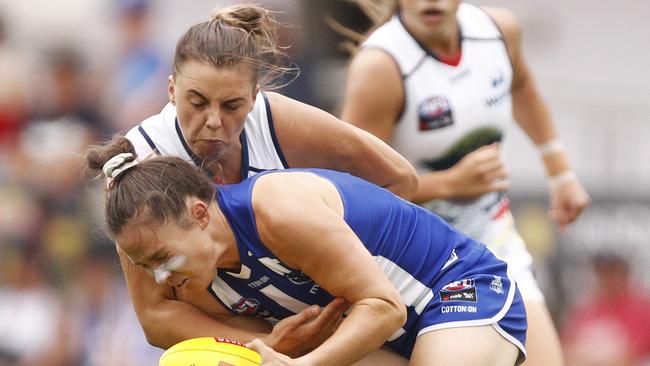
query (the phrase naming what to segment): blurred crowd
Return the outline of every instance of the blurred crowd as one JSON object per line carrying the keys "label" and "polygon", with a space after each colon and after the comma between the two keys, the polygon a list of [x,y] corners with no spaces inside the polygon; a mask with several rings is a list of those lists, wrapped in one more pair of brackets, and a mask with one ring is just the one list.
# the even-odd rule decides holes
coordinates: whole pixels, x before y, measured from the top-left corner
{"label": "blurred crowd", "polygon": [[[152,3],[142,0],[115,0],[111,21],[116,41],[115,49],[105,52],[110,58],[96,62],[73,43],[57,44],[28,52],[15,38],[0,7],[0,195],[0,365],[155,365],[162,351],[148,345],[133,311],[113,246],[102,230],[102,181],[86,179],[80,170],[78,154],[89,144],[129,128],[149,115],[158,113],[167,101],[166,87],[171,57],[169,47],[157,47],[150,34]],[[572,280],[581,297],[556,309],[556,318],[564,323],[563,340],[574,365],[612,365],[603,360],[616,359],[623,365],[638,365],[650,359],[650,302],[647,298],[647,283],[639,285],[624,256],[598,256],[583,265],[583,276],[591,276],[591,282],[578,277]],[[292,9],[285,20],[299,25],[282,33],[286,44],[291,44],[290,55],[302,70],[302,76],[284,90],[286,94],[337,113],[337,102],[332,85],[341,73],[330,76],[332,65],[343,67],[344,55],[337,46],[335,32],[325,32],[324,14],[334,11],[336,2],[313,1],[308,15],[303,7],[287,7],[288,0],[260,2]],[[345,23],[360,16],[348,7],[339,7],[337,19]],[[555,240],[552,227],[533,232],[530,240]],[[554,254],[542,251],[542,265],[551,266]],[[318,35],[323,43],[305,43],[304,36],[311,33]],[[578,361],[584,352],[594,357],[591,363]],[[540,225],[533,224],[530,231],[539,230]],[[334,61],[322,63],[328,57]]]}
{"label": "blurred crowd", "polygon": [[0,249],[0,365],[116,365],[155,364],[161,352],[147,344],[131,306],[114,248],[102,231],[101,189],[98,182],[88,181],[80,171],[78,155],[88,144],[107,137],[156,112],[164,105],[169,62],[150,44],[147,34],[148,4],[142,1],[120,2],[115,26],[119,43],[115,58],[101,65],[91,64],[74,44],[60,44],[33,52],[26,52],[13,41],[5,19],[0,18],[0,72],[3,82],[0,95]]}

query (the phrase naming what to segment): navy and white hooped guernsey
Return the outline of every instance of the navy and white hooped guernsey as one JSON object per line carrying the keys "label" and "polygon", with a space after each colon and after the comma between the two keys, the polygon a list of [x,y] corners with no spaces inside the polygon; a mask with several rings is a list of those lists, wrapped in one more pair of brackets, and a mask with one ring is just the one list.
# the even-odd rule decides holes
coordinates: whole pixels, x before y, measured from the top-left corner
{"label": "navy and white hooped guernsey", "polygon": [[[241,179],[245,179],[262,171],[284,169],[289,167],[276,138],[270,104],[264,92],[259,92],[252,110],[247,116],[240,138],[242,149]],[[179,157],[198,166],[202,165],[201,161],[191,150],[184,137],[177,120],[176,107],[169,102],[162,110],[160,114],[150,117],[131,129],[126,136],[134,146],[139,159],[144,159],[153,153],[162,155]]]}
{"label": "navy and white hooped guernsey", "polygon": [[[466,326],[491,325],[502,335],[520,349],[523,358],[526,327],[525,312],[521,296],[508,275],[506,263],[498,259],[483,245],[459,233],[440,218],[426,210],[402,199],[382,188],[346,173],[317,169],[291,169],[290,171],[311,172],[329,181],[337,187],[344,205],[344,219],[373,256],[376,262],[400,293],[407,306],[408,316],[405,324],[385,345],[404,356],[409,358],[418,335],[440,329]],[[273,172],[264,172],[238,184],[220,186],[217,193],[217,201],[234,232],[243,266],[238,274],[218,268],[209,292],[234,314],[258,316],[273,322],[295,314],[313,304],[326,306],[334,297],[303,273],[284,264],[262,243],[257,232],[251,200],[252,188],[259,177]]]}

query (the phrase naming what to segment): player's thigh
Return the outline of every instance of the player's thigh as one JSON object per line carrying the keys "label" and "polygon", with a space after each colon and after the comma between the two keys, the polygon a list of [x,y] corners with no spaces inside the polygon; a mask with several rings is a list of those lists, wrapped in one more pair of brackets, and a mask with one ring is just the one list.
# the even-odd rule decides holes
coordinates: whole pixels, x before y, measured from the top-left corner
{"label": "player's thigh", "polygon": [[408,365],[409,360],[389,350],[381,348],[366,356],[364,359],[352,365],[355,366],[404,366]]}
{"label": "player's thigh", "polygon": [[528,325],[526,343],[527,359],[522,365],[529,366],[544,366],[548,365],[557,366],[561,366],[564,364],[562,351],[559,339],[553,323],[545,303],[541,301],[524,300],[527,315]]}
{"label": "player's thigh", "polygon": [[514,365],[520,351],[515,345],[504,338],[490,325],[466,327],[443,329],[426,333],[418,337],[411,357],[410,366],[419,366],[442,365],[449,366],[472,366],[476,365],[493,366],[499,366]]}

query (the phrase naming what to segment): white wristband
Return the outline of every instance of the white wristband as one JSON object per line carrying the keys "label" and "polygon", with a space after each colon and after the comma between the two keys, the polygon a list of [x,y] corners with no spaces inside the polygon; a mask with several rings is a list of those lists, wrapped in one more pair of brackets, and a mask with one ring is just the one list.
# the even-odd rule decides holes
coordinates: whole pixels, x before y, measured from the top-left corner
{"label": "white wristband", "polygon": [[549,184],[552,188],[556,188],[568,182],[574,181],[578,180],[577,176],[574,171],[570,170],[567,170],[555,175],[548,178]]}
{"label": "white wristband", "polygon": [[543,156],[545,156],[553,154],[559,152],[564,151],[564,147],[560,140],[555,138],[554,138],[538,145],[537,146],[538,152]]}

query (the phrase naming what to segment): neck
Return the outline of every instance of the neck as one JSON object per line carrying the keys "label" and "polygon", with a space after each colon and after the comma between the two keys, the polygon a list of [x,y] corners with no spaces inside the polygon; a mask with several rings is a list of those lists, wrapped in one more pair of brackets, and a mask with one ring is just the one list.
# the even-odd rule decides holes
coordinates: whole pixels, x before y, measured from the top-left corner
{"label": "neck", "polygon": [[241,172],[241,168],[243,156],[241,151],[242,147],[239,143],[233,147],[218,159],[206,162],[206,168],[212,173],[215,178],[215,182],[219,184],[229,184],[238,183],[242,181]]}
{"label": "neck", "polygon": [[458,53],[460,49],[460,35],[458,23],[454,21],[454,26],[443,29],[437,34],[425,35],[420,38],[420,41],[430,49],[432,53],[448,56],[452,56]]}
{"label": "neck", "polygon": [[218,247],[222,249],[222,253],[217,256],[217,261],[214,266],[216,268],[222,268],[227,269],[240,267],[241,263],[240,257],[234,233],[225,215],[218,205],[216,200],[213,205],[210,205],[209,210],[211,219],[208,227],[210,236],[214,244]]}
{"label": "neck", "polygon": [[408,16],[404,15],[402,19],[405,26],[411,34],[419,43],[427,48],[433,53],[442,55],[451,56],[456,55],[459,50],[460,42],[460,30],[458,21],[455,18],[452,23],[447,25],[442,25],[435,30],[414,26],[417,24],[411,21]]}

